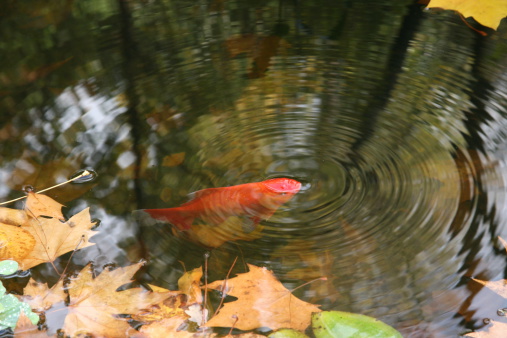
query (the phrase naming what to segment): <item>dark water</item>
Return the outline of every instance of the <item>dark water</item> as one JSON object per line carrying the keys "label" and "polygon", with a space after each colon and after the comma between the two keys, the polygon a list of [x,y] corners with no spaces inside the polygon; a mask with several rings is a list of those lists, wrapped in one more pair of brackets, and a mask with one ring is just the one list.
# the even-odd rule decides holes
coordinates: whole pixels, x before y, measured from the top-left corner
{"label": "dark water", "polygon": [[[40,189],[65,180],[77,170],[91,167],[100,175],[93,182],[59,188],[48,194],[68,206],[68,216],[90,205],[93,217],[101,219],[100,234],[93,238],[97,245],[75,254],[71,260],[77,268],[91,261],[99,268],[107,264],[125,265],[143,258],[150,261],[141,279],[172,288],[183,271],[203,264],[205,252],[209,252],[209,278],[223,278],[236,257],[241,257],[233,272],[245,272],[245,262],[269,267],[290,289],[323,275],[329,278],[297,290],[297,296],[330,309],[358,312],[380,318],[409,336],[456,336],[467,328],[480,327],[484,317],[494,318],[503,301],[467,282],[470,275],[487,280],[505,278],[505,253],[495,238],[507,236],[505,189],[506,161],[507,45],[505,25],[484,37],[471,30],[452,12],[427,11],[410,1],[117,1],[66,1],[64,6],[42,1],[7,2],[0,23],[3,34],[0,79],[1,199],[17,197],[25,184]],[[227,186],[286,176],[303,182],[303,190],[266,222],[258,239],[225,244],[213,250],[174,235],[168,227],[148,227],[133,220],[129,214],[136,209],[175,206],[185,202],[187,193],[205,188]],[[34,277],[57,279],[48,266],[33,269]]]}

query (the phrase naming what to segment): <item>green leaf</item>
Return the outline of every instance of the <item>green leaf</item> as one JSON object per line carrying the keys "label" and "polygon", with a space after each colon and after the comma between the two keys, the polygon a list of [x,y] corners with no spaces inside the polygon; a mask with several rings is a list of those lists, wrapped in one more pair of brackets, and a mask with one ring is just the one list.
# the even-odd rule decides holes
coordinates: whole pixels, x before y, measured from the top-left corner
{"label": "green leaf", "polygon": [[0,297],[0,331],[9,327],[14,328],[19,318],[20,312],[23,311],[34,325],[38,323],[39,319],[38,315],[32,312],[30,306],[27,304],[19,301],[14,295],[9,294],[5,294]]}
{"label": "green leaf", "polygon": [[375,318],[359,314],[339,311],[325,311],[312,314],[312,327],[316,338],[327,338],[331,337],[352,338],[402,338],[402,336],[397,330]]}
{"label": "green leaf", "polygon": [[19,265],[16,261],[10,260],[5,260],[0,262],[0,275],[9,275],[14,273],[19,270]]}
{"label": "green leaf", "polygon": [[307,335],[299,331],[292,329],[281,329],[269,334],[268,338],[309,338]]}

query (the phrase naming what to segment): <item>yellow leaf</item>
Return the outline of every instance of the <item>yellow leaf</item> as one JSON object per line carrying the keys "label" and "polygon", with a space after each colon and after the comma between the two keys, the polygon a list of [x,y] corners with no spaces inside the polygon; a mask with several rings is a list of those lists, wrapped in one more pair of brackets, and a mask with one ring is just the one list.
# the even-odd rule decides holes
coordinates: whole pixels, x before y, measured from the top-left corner
{"label": "yellow leaf", "polygon": [[15,226],[0,223],[0,260],[12,259],[19,262],[27,256],[33,249],[36,243],[36,241],[33,236],[25,229]]}
{"label": "yellow leaf", "polygon": [[178,286],[179,290],[188,296],[187,304],[191,304],[196,303],[201,304],[203,300],[202,292],[200,288],[200,281],[203,274],[202,270],[202,266],[198,268],[191,270],[193,271],[186,272],[183,276],[179,278],[178,282]]}
{"label": "yellow leaf", "polygon": [[57,202],[48,196],[40,194],[36,194],[31,191],[28,195],[25,207],[25,209],[28,215],[34,218],[41,216],[46,216],[56,218],[60,220],[64,221],[64,218],[61,212],[63,205]]}
{"label": "yellow leaf", "polygon": [[208,288],[222,291],[231,296],[238,297],[236,301],[225,303],[216,316],[212,317],[205,325],[209,327],[233,327],[243,330],[250,330],[261,327],[268,327],[273,330],[281,328],[291,328],[303,331],[309,326],[312,313],[321,311],[317,306],[303,301],[297,298],[277,280],[273,273],[267,269],[248,264],[250,271],[229,280],[216,281],[208,285]]}
{"label": "yellow leaf", "polygon": [[476,21],[485,26],[490,27],[496,30],[498,27],[502,19],[507,16],[507,1],[503,0],[490,0],[486,1],[468,0],[431,0],[427,8],[440,8],[458,11],[460,13],[466,18],[469,17],[473,17]]}

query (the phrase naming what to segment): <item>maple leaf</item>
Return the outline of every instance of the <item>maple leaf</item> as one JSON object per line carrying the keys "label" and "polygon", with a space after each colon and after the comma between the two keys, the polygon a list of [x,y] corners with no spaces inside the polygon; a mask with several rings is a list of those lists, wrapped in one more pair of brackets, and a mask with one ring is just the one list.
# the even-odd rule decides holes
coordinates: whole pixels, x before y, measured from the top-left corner
{"label": "maple leaf", "polygon": [[505,337],[507,330],[507,323],[504,323],[492,320],[490,324],[485,328],[481,329],[481,331],[466,334],[465,337],[486,338],[488,338]]}
{"label": "maple leaf", "polygon": [[[19,317],[14,332],[14,336],[17,338],[48,338],[49,336],[44,332],[38,329],[37,325],[33,324],[27,316],[22,312]],[[56,335],[51,336],[56,338]]]}
{"label": "maple leaf", "polygon": [[431,0],[427,8],[440,8],[458,11],[460,13],[465,17],[473,17],[476,21],[485,26],[490,27],[496,30],[500,24],[500,21],[507,16],[507,1],[503,0],[491,0],[487,1],[467,0]]}
{"label": "maple leaf", "polygon": [[178,282],[178,286],[179,290],[188,296],[187,302],[190,304],[196,303],[201,304],[203,300],[202,292],[200,288],[200,281],[203,275],[202,267],[197,268],[192,270],[193,271],[186,272],[183,276],[179,278]]}
{"label": "maple leaf", "polygon": [[47,283],[40,283],[31,278],[26,286],[23,290],[23,296],[18,296],[20,300],[30,305],[31,308],[37,312],[42,313],[49,309],[55,304],[59,302],[64,302],[67,296],[64,290],[63,283],[63,278],[49,290]]}
{"label": "maple leaf", "polygon": [[[118,268],[111,271],[105,270],[94,279],[91,265],[87,265],[76,277],[72,279],[67,288],[69,296],[68,313],[65,319],[63,329],[67,335],[74,336],[79,333],[89,332],[96,336],[104,336],[108,337],[125,336],[126,332],[133,329],[128,323],[126,318],[116,316],[122,314],[134,314],[155,304],[175,294],[174,292],[151,292],[141,288],[133,288],[116,292],[119,287],[132,281],[132,277],[143,263],[138,263],[124,268]],[[46,315],[51,315],[51,309],[46,312]]]}
{"label": "maple leaf", "polygon": [[0,259],[2,260],[11,259],[19,262],[27,256],[33,249],[36,243],[36,241],[31,233],[26,230],[13,225],[11,225],[0,223]]}
{"label": "maple leaf", "polygon": [[38,218],[40,216],[46,216],[58,219],[65,222],[61,209],[63,205],[57,202],[48,196],[40,194],[36,194],[33,192],[29,192],[27,198],[25,209],[28,215],[34,218]]}
{"label": "maple leaf", "polygon": [[89,238],[98,232],[90,230],[95,224],[90,217],[89,208],[87,208],[73,216],[66,222],[62,222],[55,218],[49,218],[39,217],[31,220],[22,227],[26,230],[33,236],[36,242],[32,251],[24,258],[18,261],[24,270],[45,262],[52,262],[65,253],[90,246],[96,244],[89,242]]}
{"label": "maple leaf", "polygon": [[204,325],[210,327],[233,327],[243,330],[250,330],[261,327],[268,327],[273,330],[281,328],[291,328],[303,331],[310,325],[312,313],[321,311],[317,306],[303,301],[297,298],[277,280],[273,273],[267,269],[248,264],[249,271],[229,280],[216,281],[206,286],[211,289],[219,290],[227,294],[239,298],[235,301],[226,303],[215,316]]}

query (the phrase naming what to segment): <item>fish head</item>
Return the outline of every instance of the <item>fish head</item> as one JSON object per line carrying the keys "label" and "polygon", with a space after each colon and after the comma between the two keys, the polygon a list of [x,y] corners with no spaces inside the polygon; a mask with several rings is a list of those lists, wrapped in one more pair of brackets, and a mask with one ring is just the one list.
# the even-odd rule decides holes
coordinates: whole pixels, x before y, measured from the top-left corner
{"label": "fish head", "polygon": [[287,178],[277,178],[260,182],[264,187],[264,191],[269,198],[272,204],[279,206],[285,203],[291,199],[301,188],[301,183],[295,180]]}

